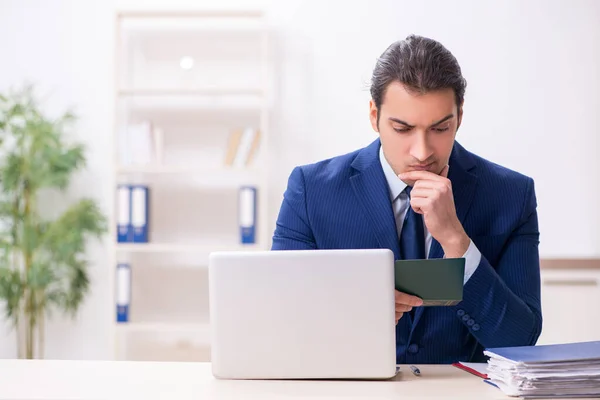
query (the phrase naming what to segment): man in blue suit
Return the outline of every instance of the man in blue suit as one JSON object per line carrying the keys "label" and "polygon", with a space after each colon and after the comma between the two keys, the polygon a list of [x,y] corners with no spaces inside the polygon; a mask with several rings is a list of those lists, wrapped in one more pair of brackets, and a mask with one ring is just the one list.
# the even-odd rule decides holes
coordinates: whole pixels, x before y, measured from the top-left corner
{"label": "man in blue suit", "polygon": [[439,43],[430,39],[412,35],[391,45],[380,57],[373,72],[371,90],[370,121],[379,138],[366,147],[350,153],[309,165],[297,167],[292,171],[280,210],[273,238],[272,250],[386,248],[394,252],[396,259],[465,257],[465,268],[463,302],[451,307],[420,307],[421,299],[396,291],[396,333],[397,363],[450,363],[458,361],[484,362],[483,349],[489,347],[531,345],[536,343],[542,328],[538,245],[539,237],[534,184],[532,179],[486,160],[468,151],[454,140],[463,116],[463,101],[466,84],[456,58]]}

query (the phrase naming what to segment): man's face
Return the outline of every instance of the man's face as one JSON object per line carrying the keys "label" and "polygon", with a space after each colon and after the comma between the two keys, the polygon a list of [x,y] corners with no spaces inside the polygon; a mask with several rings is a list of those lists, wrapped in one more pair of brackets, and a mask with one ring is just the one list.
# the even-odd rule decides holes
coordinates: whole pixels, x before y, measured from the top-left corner
{"label": "man's face", "polygon": [[[416,170],[423,170],[439,174],[448,163],[455,137],[462,115],[462,107],[457,108],[453,89],[446,89],[420,94],[408,92],[401,83],[394,81],[388,87],[381,105],[379,120],[377,125],[377,110],[372,100],[370,106],[370,118],[373,129],[379,133],[384,155],[396,174]],[[405,182],[411,186],[415,182]]]}

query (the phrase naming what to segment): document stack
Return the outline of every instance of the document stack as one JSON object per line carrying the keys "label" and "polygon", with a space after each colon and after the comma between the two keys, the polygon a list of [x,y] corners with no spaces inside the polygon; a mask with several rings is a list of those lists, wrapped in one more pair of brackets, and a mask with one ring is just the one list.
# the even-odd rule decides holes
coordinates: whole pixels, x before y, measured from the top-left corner
{"label": "document stack", "polygon": [[549,345],[498,348],[487,349],[484,354],[490,357],[488,361],[488,382],[496,386],[509,396],[520,396],[526,398],[548,398],[552,397],[571,398],[600,397],[600,341]]}

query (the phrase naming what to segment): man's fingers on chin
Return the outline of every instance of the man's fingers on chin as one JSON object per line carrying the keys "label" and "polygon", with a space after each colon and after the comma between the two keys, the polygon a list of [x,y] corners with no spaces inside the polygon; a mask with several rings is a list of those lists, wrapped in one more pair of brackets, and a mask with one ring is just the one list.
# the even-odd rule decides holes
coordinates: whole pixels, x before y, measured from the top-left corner
{"label": "man's fingers on chin", "polygon": [[446,183],[442,181],[432,180],[419,180],[417,181],[416,181],[411,192],[411,197],[415,196],[415,193],[418,194],[420,190],[435,190],[441,187]]}
{"label": "man's fingers on chin", "polygon": [[442,177],[432,172],[428,171],[407,171],[409,172],[402,173],[398,175],[400,179],[405,180],[415,181],[424,180],[435,180],[439,181],[447,178]]}

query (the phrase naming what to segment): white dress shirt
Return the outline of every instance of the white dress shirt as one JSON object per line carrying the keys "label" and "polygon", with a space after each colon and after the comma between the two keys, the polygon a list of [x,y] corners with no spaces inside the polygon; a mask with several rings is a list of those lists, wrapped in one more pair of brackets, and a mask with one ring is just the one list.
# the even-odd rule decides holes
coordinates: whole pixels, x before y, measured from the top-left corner
{"label": "white dress shirt", "polygon": [[[410,204],[408,196],[404,190],[407,186],[395,173],[385,158],[382,148],[380,148],[379,157],[388,185],[391,200],[395,217],[398,237],[399,241],[402,227],[406,213]],[[481,259],[481,254],[471,239],[469,247],[463,256],[465,259],[465,270],[464,283],[466,283],[478,267]],[[429,253],[432,241],[432,237],[424,223],[425,241],[425,250],[426,258],[429,258]]]}

